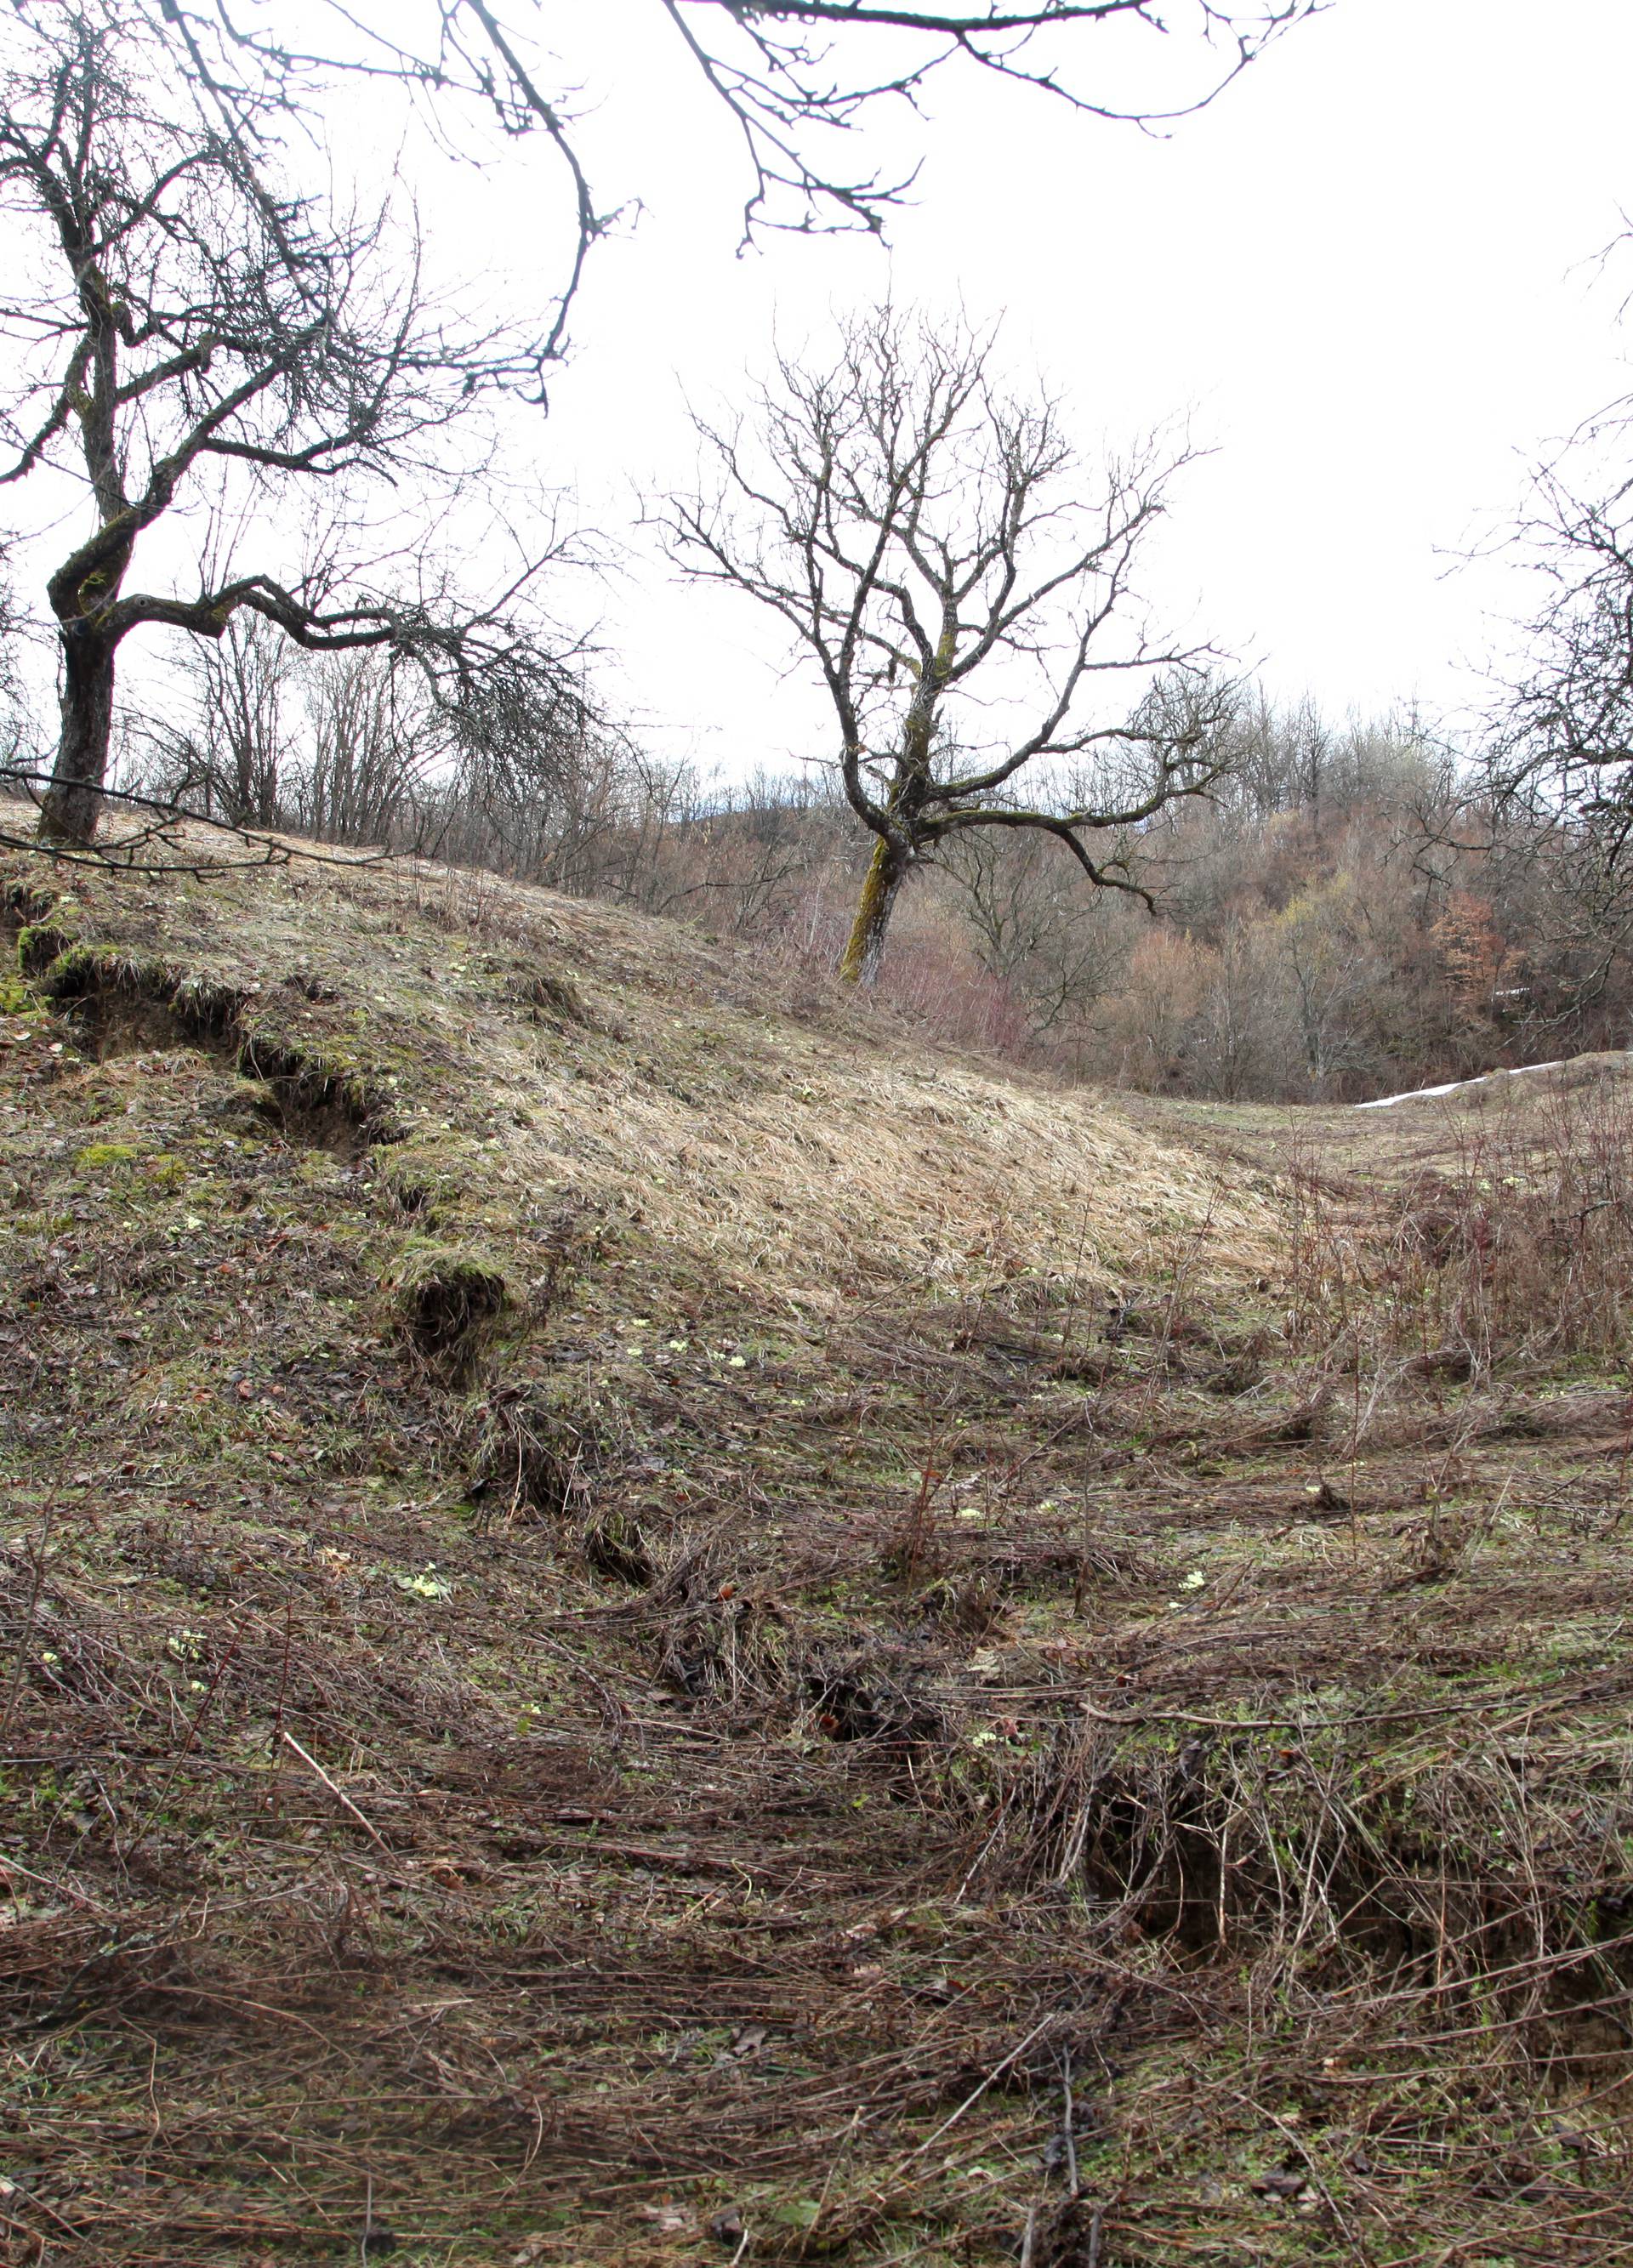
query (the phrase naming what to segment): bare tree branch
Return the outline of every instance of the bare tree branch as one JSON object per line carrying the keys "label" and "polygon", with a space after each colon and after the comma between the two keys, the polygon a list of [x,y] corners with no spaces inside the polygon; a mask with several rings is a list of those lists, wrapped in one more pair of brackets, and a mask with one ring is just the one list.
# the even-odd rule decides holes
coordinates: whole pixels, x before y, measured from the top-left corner
{"label": "bare tree branch", "polygon": [[[362,851],[330,852],[200,811],[188,802],[108,784],[101,791],[107,800],[137,821],[101,840],[81,844],[58,840],[48,846],[52,863],[155,879],[208,876],[304,863],[340,866],[379,864],[403,853],[382,847]],[[0,763],[0,789],[16,788],[38,807],[53,782],[52,773],[18,763]],[[11,823],[4,803],[0,803],[0,848],[37,853],[41,848],[39,832]],[[203,831],[207,838],[240,844],[243,855],[214,857],[188,847],[188,835]]]}
{"label": "bare tree branch", "polygon": [[[1017,85],[1088,117],[1158,128],[1205,108],[1282,33],[1331,0],[1179,0],[1159,15],[1152,0],[976,0],[951,8],[849,4],[851,0],[650,0],[655,19],[666,26],[744,154],[743,245],[769,232],[882,233],[917,176],[852,165],[853,143],[877,111],[919,107],[928,83],[954,70]],[[222,0],[141,0],[205,103],[232,138],[254,142],[274,133],[278,119],[319,106],[337,75],[396,84],[430,115],[446,147],[479,156],[484,125],[512,141],[541,136],[565,178],[573,233],[564,274],[529,343],[530,389],[541,398],[547,369],[567,350],[569,323],[591,253],[620,217],[598,203],[579,151],[573,95],[556,82],[573,70],[532,45],[532,8],[512,0],[316,0],[309,21],[327,34],[305,46]],[[1171,99],[1118,101],[1096,78],[1105,48],[1092,34],[1119,24],[1158,40],[1179,31],[1178,70],[1193,74]],[[551,19],[552,42],[568,38],[568,26]]]}

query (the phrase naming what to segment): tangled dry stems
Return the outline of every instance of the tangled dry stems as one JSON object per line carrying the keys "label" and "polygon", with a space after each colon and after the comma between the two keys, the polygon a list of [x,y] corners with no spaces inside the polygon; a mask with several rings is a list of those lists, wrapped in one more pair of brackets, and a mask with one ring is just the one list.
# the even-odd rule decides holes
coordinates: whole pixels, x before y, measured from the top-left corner
{"label": "tangled dry stems", "polygon": [[[7,1714],[5,1984],[18,2186],[0,2199],[20,2256],[249,2262],[384,2250],[427,2261],[990,2260],[1147,2268],[1216,2261],[1613,2261],[1628,2244],[1629,1674],[1620,1654],[1627,1389],[1615,1372],[1627,1111],[1611,1083],[1482,1130],[1452,1118],[1369,1160],[1301,1159],[1282,1216],[1270,1182],[1145,1140],[1109,1108],[926,1063],[857,1013],[773,1028],[733,1000],[734,970],[671,933],[458,878],[368,878],[243,902],[69,908],[44,973],[80,939],[128,1003],[176,986],[177,920],[203,979],[267,1027],[275,983],[284,1037],[390,1098],[402,1140],[344,1144],[262,1109],[222,1050],[86,1012],[85,993],[18,1011],[10,1053],[18,1257],[6,1287],[22,1519],[0,1569],[17,1684]],[[513,1292],[452,1362],[393,1327],[388,1286],[488,1255]],[[570,961],[576,1010],[520,982],[539,954]],[[751,1154],[765,1172],[724,1225],[730,1177]],[[356,968],[319,966],[339,909]],[[1588,1256],[1570,1225],[1592,1204],[1606,1242]],[[432,982],[429,939],[467,948]],[[813,1089],[796,1140],[788,1081]]]}

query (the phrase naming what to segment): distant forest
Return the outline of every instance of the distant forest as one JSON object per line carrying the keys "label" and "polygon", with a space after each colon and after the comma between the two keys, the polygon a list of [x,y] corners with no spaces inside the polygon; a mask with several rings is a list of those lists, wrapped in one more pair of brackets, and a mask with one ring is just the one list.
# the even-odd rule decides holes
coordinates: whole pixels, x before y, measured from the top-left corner
{"label": "distant forest", "polygon": [[[1154,902],[1093,887],[1053,837],[972,832],[913,875],[874,986],[876,999],[928,1033],[1069,1078],[1229,1101],[1337,1101],[1626,1042],[1633,983],[1616,837],[1588,815],[1539,804],[1437,744],[1408,717],[1334,723],[1308,703],[1285,710],[1248,692],[1215,727],[1223,771],[1211,796],[1171,803],[1126,839],[1130,871]],[[831,984],[869,850],[824,769],[730,784],[652,761],[620,735],[570,727],[519,755],[454,746],[433,707],[404,708],[403,683],[359,656],[307,657],[252,622],[198,657],[184,714],[161,728],[125,726],[120,771],[126,784],[239,827],[285,828],[344,845],[388,843],[695,924],[757,948],[794,983]]]}

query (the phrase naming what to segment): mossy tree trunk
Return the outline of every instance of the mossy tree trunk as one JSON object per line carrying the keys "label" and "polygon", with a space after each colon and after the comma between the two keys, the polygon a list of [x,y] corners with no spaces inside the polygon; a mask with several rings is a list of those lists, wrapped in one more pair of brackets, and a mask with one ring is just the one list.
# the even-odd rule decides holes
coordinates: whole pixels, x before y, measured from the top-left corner
{"label": "mossy tree trunk", "polygon": [[41,830],[48,837],[71,844],[90,844],[100,818],[111,740],[115,686],[115,646],[67,625],[63,637],[63,676],[61,700],[62,730],[52,783],[41,804]]}
{"label": "mossy tree trunk", "polygon": [[851,932],[839,964],[839,974],[843,983],[870,985],[876,979],[892,909],[909,866],[907,856],[886,837],[879,836],[868,868]]}
{"label": "mossy tree trunk", "polygon": [[938,711],[947,675],[956,654],[956,622],[944,616],[941,637],[931,660],[917,672],[913,697],[903,722],[902,737],[883,814],[890,831],[878,830],[852,929],[839,967],[841,981],[870,985],[876,979],[896,900],[927,833],[924,808],[934,794],[932,756]]}

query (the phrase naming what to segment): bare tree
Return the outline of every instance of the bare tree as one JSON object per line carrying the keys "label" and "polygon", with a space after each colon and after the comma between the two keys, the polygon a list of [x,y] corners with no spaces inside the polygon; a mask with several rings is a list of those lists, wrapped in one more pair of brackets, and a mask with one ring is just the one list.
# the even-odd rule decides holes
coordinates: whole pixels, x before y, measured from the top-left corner
{"label": "bare tree", "polygon": [[289,696],[292,648],[277,630],[259,615],[245,612],[230,621],[218,641],[202,641],[185,654],[180,673],[180,715],[161,715],[134,728],[145,746],[138,769],[143,784],[159,799],[200,808],[206,818],[220,817],[234,828],[270,828],[287,822],[290,745]]}
{"label": "bare tree", "polygon": [[297,774],[294,814],[302,830],[324,840],[352,844],[390,844],[422,832],[420,807],[441,740],[420,685],[407,671],[367,651],[326,654],[316,660],[305,689],[305,723],[309,738],[307,757]]}
{"label": "bare tree", "polygon": [[1510,554],[1532,571],[1539,598],[1520,631],[1519,660],[1496,687],[1473,779],[1436,814],[1435,848],[1462,865],[1477,854],[1494,897],[1515,912],[1527,945],[1527,980],[1504,1005],[1532,1043],[1553,1054],[1589,1029],[1624,1037],[1626,973],[1633,959],[1633,477],[1624,471],[1633,453],[1633,396],[1608,405],[1533,474],[1529,511],[1510,536]]}
{"label": "bare tree", "polygon": [[1073,871],[1064,865],[1046,836],[972,828],[946,846],[941,861],[963,888],[967,919],[981,965],[1023,998],[1030,1027],[1036,1036],[1082,1030],[1090,1012],[1123,970],[1132,942],[1126,923],[1109,917],[1108,902],[1097,893],[1083,893]]}
{"label": "bare tree", "polygon": [[[689,574],[743,593],[780,617],[826,687],[839,731],[838,770],[848,806],[876,843],[840,972],[851,982],[872,978],[898,891],[913,869],[969,828],[1034,829],[1057,837],[1094,885],[1148,895],[1133,872],[1133,832],[1177,798],[1206,793],[1225,766],[1218,731],[1236,696],[1205,668],[1206,655],[1149,639],[1132,580],[1135,560],[1186,452],[1147,447],[1132,461],[1084,473],[1052,400],[1014,397],[993,379],[991,344],[958,322],[942,328],[884,310],[845,329],[831,368],[780,359],[745,427],[698,429],[720,476],[713,493],[675,501],[666,524],[675,558]],[[1028,767],[1045,777],[1070,765],[1085,779],[1076,799],[1023,800]],[[1132,678],[1143,689],[1132,715],[1105,723],[1090,698],[1108,680]]]}
{"label": "bare tree", "polygon": [[[933,82],[951,72],[1016,85],[1082,115],[1151,125],[1196,112],[1213,100],[1281,33],[1330,0],[1175,0],[1159,14],[1152,0],[959,0],[928,7],[885,0],[647,0],[654,33],[671,35],[676,66],[702,86],[744,164],[743,243],[767,231],[879,232],[911,189],[913,175],[855,167],[859,131],[876,110],[920,109]],[[150,20],[172,45],[176,62],[235,136],[258,130],[267,113],[311,105],[339,75],[396,84],[433,111],[441,141],[472,152],[495,122],[506,139],[542,141],[558,165],[573,219],[565,275],[532,338],[531,364],[537,380],[565,349],[568,320],[592,250],[620,218],[597,200],[581,154],[570,86],[577,85],[568,11],[551,11],[549,51],[530,37],[536,8],[523,0],[314,0],[305,21],[310,42],[225,0],[141,0]],[[1119,31],[1124,67],[1171,34],[1164,94],[1119,93],[1108,42],[1092,35]]]}
{"label": "bare tree", "polygon": [[[95,525],[48,578],[61,654],[62,731],[42,822],[52,837],[88,844],[98,824],[114,710],[116,657],[127,636],[156,624],[218,641],[247,613],[313,651],[380,648],[415,659],[444,710],[574,699],[568,670],[518,635],[508,617],[526,571],[495,607],[464,608],[421,570],[402,591],[381,587],[380,531],[358,526],[355,501],[367,488],[410,475],[422,486],[488,391],[516,377],[514,342],[468,331],[422,297],[413,241],[395,237],[388,210],[359,221],[282,183],[264,137],[212,123],[173,80],[171,43],[153,29],[143,0],[19,0],[0,85],[0,206],[19,234],[34,289],[0,307],[18,373],[0,407],[0,434],[11,450],[0,486],[54,472],[73,477],[91,501]],[[206,501],[271,547],[269,506],[289,517],[291,488],[325,491],[325,528],[294,569],[211,560],[196,593],[131,591],[126,585],[141,539],[180,503]]]}
{"label": "bare tree", "polygon": [[[1592,871],[1596,895],[1614,901],[1633,878],[1633,476],[1585,494],[1572,479],[1570,453],[1535,475],[1533,512],[1518,532],[1518,550],[1541,584],[1541,601],[1524,629],[1526,658],[1501,695],[1485,749],[1481,785],[1503,818],[1521,820],[1530,830],[1574,836],[1584,867]],[[1584,430],[1578,450],[1597,460],[1607,451],[1625,458],[1633,433],[1633,403],[1622,403]]]}

